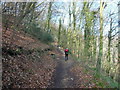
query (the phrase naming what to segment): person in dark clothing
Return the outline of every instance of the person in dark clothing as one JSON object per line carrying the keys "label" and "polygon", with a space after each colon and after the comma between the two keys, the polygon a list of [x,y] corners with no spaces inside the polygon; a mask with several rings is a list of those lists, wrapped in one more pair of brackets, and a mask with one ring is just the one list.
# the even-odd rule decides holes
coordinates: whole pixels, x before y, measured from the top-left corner
{"label": "person in dark clothing", "polygon": [[64,51],[65,53],[65,60],[68,60],[68,55],[69,51],[67,47]]}

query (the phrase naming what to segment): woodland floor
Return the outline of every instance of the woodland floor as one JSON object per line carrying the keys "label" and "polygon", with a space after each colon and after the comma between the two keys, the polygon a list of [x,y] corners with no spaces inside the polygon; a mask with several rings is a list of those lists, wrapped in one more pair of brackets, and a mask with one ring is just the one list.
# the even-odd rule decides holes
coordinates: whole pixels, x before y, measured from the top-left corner
{"label": "woodland floor", "polygon": [[98,87],[100,86],[96,86],[94,82],[92,81],[94,77],[88,73],[84,72],[85,71],[83,67],[78,62],[71,58],[73,57],[69,56],[69,58],[66,62],[64,59],[64,55],[63,53],[59,51],[60,52],[59,56],[56,57],[57,65],[56,70],[55,68],[55,72],[52,79],[52,84],[48,87],[51,88],[93,88]]}
{"label": "woodland floor", "polygon": [[73,60],[69,58],[69,60],[65,61],[64,59],[64,55],[63,54],[61,55],[56,58],[57,60],[56,59],[57,63],[56,71],[53,77],[53,85],[52,83],[51,88],[73,88],[74,81],[74,77],[70,71],[71,67],[75,64],[75,60],[74,62]]}
{"label": "woodland floor", "polygon": [[[62,51],[56,47],[52,48],[51,46],[42,43],[36,39],[28,35],[23,32],[16,32],[11,30],[12,31],[3,32],[2,41],[3,46],[2,49],[3,49],[2,54],[2,66],[3,70],[2,77],[3,88],[90,88],[101,87],[103,86],[99,86],[95,81],[100,81],[99,79],[95,79],[94,76],[89,73],[91,71],[86,71],[82,64],[75,60],[74,60],[70,55],[68,61],[65,61],[64,59],[64,55]],[[53,58],[52,54],[56,56]],[[10,52],[13,51],[15,52]],[[22,51],[21,49],[22,47]]]}

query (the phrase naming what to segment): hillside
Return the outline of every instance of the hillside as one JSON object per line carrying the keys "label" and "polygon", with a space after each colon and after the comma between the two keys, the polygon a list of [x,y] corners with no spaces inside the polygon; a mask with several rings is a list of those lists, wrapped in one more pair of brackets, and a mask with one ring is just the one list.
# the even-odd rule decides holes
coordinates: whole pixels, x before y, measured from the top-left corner
{"label": "hillside", "polygon": [[3,31],[3,39],[2,37],[3,43],[3,49],[2,53],[3,57],[2,56],[3,70],[2,77],[3,89],[8,88],[101,88],[109,86],[109,84],[101,79],[97,77],[95,77],[92,70],[88,70],[84,65],[81,61],[81,63],[79,63],[70,56],[68,61],[64,61],[64,55],[62,51],[62,49],[57,49],[59,48],[49,45],[45,44],[41,42],[35,38],[23,32],[15,31],[14,32],[15,33],[13,36],[13,31],[12,30],[10,31]]}
{"label": "hillside", "polygon": [[14,31],[14,36],[12,30],[10,31],[3,31],[2,46],[3,44],[2,51],[3,74],[2,80],[3,84],[3,88],[32,88],[39,87],[43,88],[47,87],[50,83],[50,81],[56,66],[56,62],[54,60],[51,56],[51,55],[54,51],[55,54],[55,50],[52,50],[50,46],[47,45],[42,43],[36,39],[32,37],[31,36],[24,33],[25,32],[20,32]]}
{"label": "hillside", "polygon": [[80,2],[76,1],[69,1],[71,2],[66,1],[60,2],[44,0],[39,2],[38,1],[32,2],[1,2],[1,22],[2,42],[1,46],[2,52],[2,59],[0,71],[2,74],[2,85],[0,85],[3,89],[16,88],[113,88],[115,89],[120,88],[120,78],[119,47],[119,26],[117,21],[119,21],[117,16],[119,14],[117,9],[113,9],[119,7],[119,1],[113,2],[111,3],[107,2],[103,2],[103,0],[99,0],[98,2],[94,1],[89,2],[84,0]]}

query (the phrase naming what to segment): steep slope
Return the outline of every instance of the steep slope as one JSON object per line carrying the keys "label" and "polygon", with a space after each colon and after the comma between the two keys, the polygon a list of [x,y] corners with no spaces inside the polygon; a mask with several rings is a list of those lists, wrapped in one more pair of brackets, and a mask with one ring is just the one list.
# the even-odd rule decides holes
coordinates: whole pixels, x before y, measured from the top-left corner
{"label": "steep slope", "polygon": [[[56,47],[45,44],[36,39],[29,35],[19,31],[15,31],[9,30],[11,31],[3,31],[2,45],[2,64],[3,68],[2,79],[3,89],[8,88],[106,88],[111,88],[107,82],[102,80],[101,78],[97,77],[94,76],[94,71],[85,66],[85,65],[83,62],[75,60],[69,55],[69,60],[67,61],[64,60],[64,56],[63,49],[59,49]],[[114,87],[117,88],[117,87],[118,86]]]}
{"label": "steep slope", "polygon": [[50,83],[50,81],[56,66],[56,62],[54,60],[51,56],[51,53],[55,52],[51,47],[47,45],[42,43],[36,39],[28,35],[23,32],[18,31],[14,31],[10,30],[11,31],[4,31],[3,29],[2,42],[2,62],[3,67],[2,80],[3,88],[43,88],[48,87],[48,86]]}

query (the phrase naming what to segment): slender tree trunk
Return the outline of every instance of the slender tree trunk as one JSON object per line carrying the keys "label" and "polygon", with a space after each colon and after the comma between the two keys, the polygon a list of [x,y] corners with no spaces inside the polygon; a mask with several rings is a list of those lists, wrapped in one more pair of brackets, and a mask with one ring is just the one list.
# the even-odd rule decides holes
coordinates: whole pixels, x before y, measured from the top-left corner
{"label": "slender tree trunk", "polygon": [[73,4],[73,29],[75,32],[76,28],[76,14],[75,16],[76,9],[76,5],[74,1]]}
{"label": "slender tree trunk", "polygon": [[69,4],[69,27],[71,30],[71,1]]}
{"label": "slender tree trunk", "polygon": [[109,64],[107,72],[109,75],[110,70],[111,66],[110,68],[111,55],[111,39],[112,27],[112,19],[111,17],[110,26],[110,31],[108,33],[108,62]]}
{"label": "slender tree trunk", "polygon": [[52,2],[50,2],[49,5],[48,12],[48,16],[47,27],[47,31],[50,32],[51,32],[50,28],[50,24],[52,12],[51,10],[52,8]]}
{"label": "slender tree trunk", "polygon": [[73,8],[72,12],[73,18],[73,37],[72,39],[73,43],[73,47],[75,48],[74,48],[73,49],[74,54],[76,54],[76,41],[75,40],[76,36],[75,38],[74,34],[77,34],[75,33],[76,27],[76,14],[75,16],[76,10],[76,3],[74,1],[72,4]]}
{"label": "slender tree trunk", "polygon": [[108,34],[108,62],[112,61],[111,60],[110,56],[111,56],[110,50],[111,48],[111,39],[112,27],[112,17],[111,19],[110,26],[110,30]]}
{"label": "slender tree trunk", "polygon": [[[118,71],[117,69],[118,73],[118,82],[120,83],[120,43],[119,45],[120,41],[120,33],[119,31],[118,38]],[[118,15],[118,19],[120,23],[120,2],[119,0],[118,7],[118,13],[119,11]],[[119,22],[119,26],[118,30],[120,31],[120,24]],[[120,89],[120,84],[119,86]]]}
{"label": "slender tree trunk", "polygon": [[59,26],[58,37],[58,45],[60,45],[61,33],[61,18],[59,21]]}
{"label": "slender tree trunk", "polygon": [[99,44],[99,53],[97,62],[96,66],[96,70],[99,74],[101,69],[101,64],[103,52],[103,7],[104,9],[103,5],[103,1],[101,0],[100,3],[100,31],[99,29],[100,33]]}

